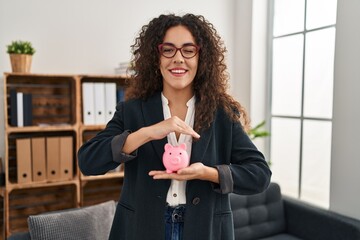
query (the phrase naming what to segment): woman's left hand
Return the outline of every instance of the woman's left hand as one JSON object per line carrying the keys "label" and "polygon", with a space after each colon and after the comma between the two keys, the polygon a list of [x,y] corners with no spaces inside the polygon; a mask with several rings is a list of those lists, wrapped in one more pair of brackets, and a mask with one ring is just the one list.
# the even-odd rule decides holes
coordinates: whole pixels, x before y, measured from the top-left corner
{"label": "woman's left hand", "polygon": [[194,163],[189,166],[179,170],[175,173],[168,173],[164,170],[165,171],[158,171],[154,170],[149,172],[149,175],[153,177],[153,179],[172,179],[180,181],[190,180],[197,179],[203,180],[207,180],[218,183],[218,173],[216,169],[211,167],[208,167],[203,164],[199,162],[195,162],[197,163]]}

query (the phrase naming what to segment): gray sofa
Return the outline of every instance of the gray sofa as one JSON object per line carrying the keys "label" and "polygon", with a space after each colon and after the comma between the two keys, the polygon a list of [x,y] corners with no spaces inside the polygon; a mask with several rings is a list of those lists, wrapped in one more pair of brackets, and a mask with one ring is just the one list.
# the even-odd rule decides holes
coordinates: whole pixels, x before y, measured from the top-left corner
{"label": "gray sofa", "polygon": [[102,203],[87,207],[57,211],[31,216],[28,217],[29,232],[23,233],[17,233],[10,236],[7,240],[107,240],[109,236],[111,226],[116,207],[115,200]]}
{"label": "gray sofa", "polygon": [[[246,196],[231,194],[230,198],[233,214],[236,240],[250,240],[254,239],[271,240],[296,240],[300,239],[311,240],[360,240],[360,221],[353,219],[319,208],[304,203],[297,200],[282,196],[279,185],[275,183],[271,183],[268,189],[262,193],[256,195]],[[28,217],[29,233],[24,233],[14,234],[7,240],[28,240],[33,239],[40,240],[80,240],[107,240],[115,210],[115,201],[111,201],[88,207],[48,213]]]}
{"label": "gray sofa", "polygon": [[311,240],[360,240],[360,221],[320,208],[316,207],[288,197],[282,196],[279,185],[275,183],[271,183],[267,190],[257,195],[243,196],[231,194],[231,203],[233,214],[236,240],[250,240],[254,239],[269,240],[296,240],[300,239]]}

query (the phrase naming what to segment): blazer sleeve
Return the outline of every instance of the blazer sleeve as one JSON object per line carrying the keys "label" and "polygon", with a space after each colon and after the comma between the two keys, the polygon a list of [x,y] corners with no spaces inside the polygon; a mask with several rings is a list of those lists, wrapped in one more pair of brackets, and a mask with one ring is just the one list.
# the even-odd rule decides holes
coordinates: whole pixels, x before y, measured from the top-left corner
{"label": "blazer sleeve", "polygon": [[129,130],[124,128],[124,102],[120,102],[116,107],[116,111],[112,119],[108,123],[105,129],[101,131],[93,138],[82,145],[78,151],[78,162],[81,172],[85,175],[98,175],[103,174],[115,168],[121,163],[129,161],[133,159],[137,156],[137,151],[130,154],[126,154],[122,152],[122,150],[128,135],[132,132]]}
{"label": "blazer sleeve", "polygon": [[272,173],[263,155],[252,142],[249,137],[244,131],[240,123],[232,123],[232,129],[230,163],[216,166],[219,174],[219,184],[214,185],[214,190],[220,193],[225,194],[233,192],[239,194],[246,195],[259,193],[265,190],[269,185]]}

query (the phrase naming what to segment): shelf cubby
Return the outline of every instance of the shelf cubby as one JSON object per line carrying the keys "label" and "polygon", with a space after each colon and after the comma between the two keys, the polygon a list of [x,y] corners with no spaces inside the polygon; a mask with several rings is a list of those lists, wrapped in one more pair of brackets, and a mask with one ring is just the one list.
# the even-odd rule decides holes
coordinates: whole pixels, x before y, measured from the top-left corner
{"label": "shelf cubby", "polygon": [[20,232],[24,232],[28,230],[27,223],[27,218],[31,215],[35,215],[51,211],[56,211],[70,208],[74,208],[78,207],[76,189],[76,185],[72,184],[68,184],[66,185],[52,186],[48,187],[44,187],[25,189],[16,189],[10,192],[8,196],[9,200],[8,213],[9,224],[8,225],[8,231],[12,233]]}
{"label": "shelf cubby", "polygon": [[11,97],[11,93],[21,93],[30,95],[31,117],[32,118],[28,126],[56,126],[73,125],[77,122],[76,115],[76,106],[75,102],[76,96],[75,78],[71,76],[30,75],[15,74],[7,74],[5,80],[5,87],[7,102],[7,125],[14,127],[18,126],[12,120],[13,115],[11,110],[17,103]]}

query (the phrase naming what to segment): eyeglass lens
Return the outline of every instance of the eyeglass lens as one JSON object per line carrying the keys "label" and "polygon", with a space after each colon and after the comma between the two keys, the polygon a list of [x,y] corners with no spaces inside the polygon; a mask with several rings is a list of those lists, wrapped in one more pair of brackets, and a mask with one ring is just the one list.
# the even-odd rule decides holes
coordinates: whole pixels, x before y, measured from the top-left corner
{"label": "eyeglass lens", "polygon": [[175,46],[168,44],[163,44],[159,45],[159,50],[161,54],[162,55],[167,58],[171,58],[175,56],[178,50],[180,50],[181,54],[184,58],[191,58],[195,56],[197,54],[198,50],[197,46],[193,45],[187,45],[183,46],[180,48],[176,48]]}

